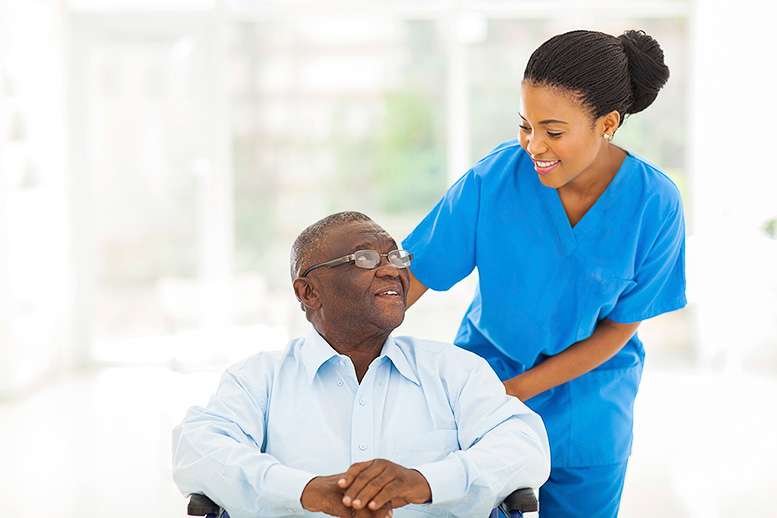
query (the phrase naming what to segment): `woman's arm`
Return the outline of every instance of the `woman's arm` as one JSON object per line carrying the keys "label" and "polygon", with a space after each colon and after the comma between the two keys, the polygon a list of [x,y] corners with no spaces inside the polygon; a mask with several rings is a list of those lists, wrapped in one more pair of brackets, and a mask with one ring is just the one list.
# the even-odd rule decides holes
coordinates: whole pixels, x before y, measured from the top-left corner
{"label": "woman's arm", "polygon": [[538,394],[578,377],[592,370],[612,357],[623,347],[637,330],[639,322],[624,324],[605,319],[600,322],[590,337],[577,343],[555,356],[549,358],[538,365],[511,379],[504,382],[507,393],[517,397],[523,401],[532,398]]}
{"label": "woman's arm", "polygon": [[413,274],[412,272],[409,272],[410,276],[410,283],[408,292],[407,297],[406,307],[408,308],[414,304],[428,289],[425,285],[420,282]]}

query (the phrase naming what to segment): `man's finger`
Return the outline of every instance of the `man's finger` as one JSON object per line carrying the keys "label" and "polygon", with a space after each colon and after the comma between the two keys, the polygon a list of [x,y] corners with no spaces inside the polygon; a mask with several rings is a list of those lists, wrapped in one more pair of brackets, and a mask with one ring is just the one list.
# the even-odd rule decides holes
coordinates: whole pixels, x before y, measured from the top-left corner
{"label": "man's finger", "polygon": [[376,510],[385,507],[393,508],[405,505],[407,501],[402,492],[402,485],[395,479],[384,486],[368,503],[368,508],[371,510]]}
{"label": "man's finger", "polygon": [[358,475],[364,470],[374,463],[374,459],[369,461],[366,461],[352,464],[346,471],[338,481],[338,486],[343,489],[348,488],[353,482]]}
{"label": "man's finger", "polygon": [[352,518],[352,510],[344,505],[343,504],[338,497],[334,497],[322,510],[322,512],[328,515],[337,517],[338,518]]}
{"label": "man's finger", "polygon": [[396,479],[396,469],[390,466],[372,479],[353,498],[352,502],[352,506],[357,509],[367,507],[368,503],[389,483]]}
{"label": "man's finger", "polygon": [[[386,469],[387,465],[385,463],[375,462],[368,467],[360,472],[350,484],[343,497],[343,503],[347,506],[352,506],[352,503],[365,486],[382,473]],[[362,502],[362,506],[366,506],[366,502]]]}
{"label": "man's finger", "polygon": [[354,518],[392,518],[393,514],[393,509],[388,505],[384,507],[373,511],[366,508],[359,510],[355,510],[353,514]]}

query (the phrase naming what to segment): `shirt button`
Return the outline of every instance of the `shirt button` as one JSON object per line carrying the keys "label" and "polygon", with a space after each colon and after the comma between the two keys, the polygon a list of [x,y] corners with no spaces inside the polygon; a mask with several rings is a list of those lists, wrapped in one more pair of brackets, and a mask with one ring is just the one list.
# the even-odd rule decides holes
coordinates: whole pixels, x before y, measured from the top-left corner
{"label": "shirt button", "polygon": [[360,443],[359,448],[361,451],[365,451],[367,449],[367,445],[365,444],[361,444]]}
{"label": "shirt button", "polygon": [[359,402],[360,406],[365,406],[366,404],[366,400],[362,399],[361,398]]}
{"label": "shirt button", "polygon": [[341,387],[342,387],[344,383],[342,379],[338,380],[337,385]]}

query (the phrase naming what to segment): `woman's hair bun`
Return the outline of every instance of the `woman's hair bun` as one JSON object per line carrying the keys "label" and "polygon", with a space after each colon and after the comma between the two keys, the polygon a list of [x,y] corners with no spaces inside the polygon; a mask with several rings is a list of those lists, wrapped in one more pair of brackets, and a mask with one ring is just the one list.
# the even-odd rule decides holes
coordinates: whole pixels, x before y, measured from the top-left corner
{"label": "woman's hair bun", "polygon": [[628,68],[632,85],[633,102],[625,113],[631,114],[640,112],[649,106],[655,99],[659,91],[669,79],[669,70],[664,61],[664,54],[658,42],[642,30],[629,30],[617,38],[622,44],[628,60]]}

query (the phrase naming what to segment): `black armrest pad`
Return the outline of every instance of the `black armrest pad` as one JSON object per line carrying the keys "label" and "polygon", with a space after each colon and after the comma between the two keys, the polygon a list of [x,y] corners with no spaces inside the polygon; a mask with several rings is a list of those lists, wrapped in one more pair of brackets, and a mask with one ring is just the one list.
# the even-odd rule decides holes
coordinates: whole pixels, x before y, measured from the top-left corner
{"label": "black armrest pad", "polygon": [[218,515],[220,510],[220,506],[204,495],[196,494],[192,494],[187,507],[187,514],[190,516],[203,516],[210,514]]}
{"label": "black armrest pad", "polygon": [[[533,490],[529,488],[523,488],[515,491],[508,495],[500,506],[505,513],[509,515],[510,512],[515,511],[524,513],[529,512],[536,512],[538,509],[538,502]],[[187,511],[188,516],[204,516],[208,514],[218,514],[220,510],[220,506],[204,495],[192,494],[188,504]]]}
{"label": "black armrest pad", "polygon": [[516,511],[523,513],[530,512],[536,512],[538,509],[538,502],[533,489],[529,488],[522,488],[516,490],[506,497],[501,506],[503,511],[509,515],[509,512]]}

